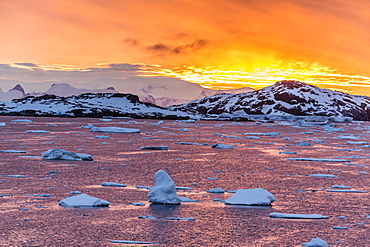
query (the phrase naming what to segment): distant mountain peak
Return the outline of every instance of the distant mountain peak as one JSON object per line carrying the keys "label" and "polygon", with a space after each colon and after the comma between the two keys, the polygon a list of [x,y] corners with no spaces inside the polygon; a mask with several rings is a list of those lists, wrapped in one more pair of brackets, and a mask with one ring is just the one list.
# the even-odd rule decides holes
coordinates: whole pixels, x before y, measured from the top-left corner
{"label": "distant mountain peak", "polygon": [[25,95],[25,91],[23,87],[19,84],[18,84],[10,90],[8,91],[12,91],[15,90],[19,91],[23,94],[23,98]]}

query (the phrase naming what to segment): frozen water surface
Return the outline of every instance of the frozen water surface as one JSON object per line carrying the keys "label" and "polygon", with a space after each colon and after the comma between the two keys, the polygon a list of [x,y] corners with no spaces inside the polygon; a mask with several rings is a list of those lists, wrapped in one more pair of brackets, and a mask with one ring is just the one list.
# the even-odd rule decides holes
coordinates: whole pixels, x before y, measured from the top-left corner
{"label": "frozen water surface", "polygon": [[[331,246],[367,246],[370,241],[369,227],[370,218],[368,193],[353,193],[352,191],[370,191],[370,175],[360,172],[370,172],[369,148],[356,146],[368,141],[370,123],[337,123],[336,127],[345,138],[338,138],[338,132],[330,134],[320,126],[305,126],[304,130],[287,125],[276,123],[244,122],[236,123],[216,121],[198,121],[190,123],[165,120],[159,125],[157,120],[125,120],[105,122],[90,118],[47,118],[27,117],[28,121],[14,121],[20,117],[2,116],[0,122],[7,124],[1,127],[0,141],[2,150],[23,150],[30,156],[19,157],[20,153],[0,152],[0,246],[124,246],[124,241],[131,246],[147,242],[161,246],[299,246],[313,239],[321,238]],[[182,201],[181,205],[158,205],[148,203],[148,187],[155,185],[153,175],[159,170],[164,170],[168,173],[179,188],[193,188],[175,191]],[[269,207],[230,206],[222,202],[232,196],[231,190],[263,188],[275,195],[276,201]],[[110,206],[101,208],[76,208],[59,206],[58,202],[72,195],[72,190],[111,202]],[[76,153],[84,152],[94,157],[93,161],[48,160],[36,158],[49,149],[61,149]],[[330,217],[329,219],[286,219],[269,217],[274,211],[295,214],[318,214]],[[80,126],[115,127],[111,129],[103,129],[110,142],[102,146],[101,139],[93,138],[98,134]],[[352,186],[351,193],[328,192],[333,185]],[[152,147],[167,146],[169,150],[145,152],[139,147]],[[269,135],[259,135],[260,140],[246,139],[245,133],[269,133]],[[216,143],[234,145],[234,149],[210,148]],[[100,186],[107,180],[128,186],[121,187]],[[140,129],[140,133],[118,133],[121,129],[116,128]],[[34,134],[25,132],[32,129],[50,131],[51,134]],[[211,188],[221,188],[227,192],[222,194],[206,193]],[[307,176],[314,174],[329,174],[337,177],[321,178]],[[313,136],[300,132],[314,132],[314,138],[325,142],[311,142]],[[312,143],[310,146],[299,146],[295,141]],[[349,228],[346,230],[334,229],[335,225]],[[138,216],[152,216],[144,220]],[[357,138],[357,144],[353,144],[353,137]],[[178,131],[183,127],[189,131]],[[236,136],[231,139],[222,136]],[[53,195],[47,198],[39,195]],[[135,206],[139,202],[146,205]],[[271,166],[276,169],[264,169]],[[195,145],[204,143],[211,145]]]}

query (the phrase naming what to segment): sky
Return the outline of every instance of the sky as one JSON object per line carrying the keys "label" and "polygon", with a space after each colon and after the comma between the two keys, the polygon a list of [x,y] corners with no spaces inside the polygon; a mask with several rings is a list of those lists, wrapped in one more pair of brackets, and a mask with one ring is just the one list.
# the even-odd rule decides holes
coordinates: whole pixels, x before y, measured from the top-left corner
{"label": "sky", "polygon": [[29,82],[38,82],[55,80],[85,82],[100,78],[126,78],[132,76],[170,76],[196,83],[204,87],[215,89],[224,89],[245,87],[262,88],[282,79],[295,79],[326,88],[357,94],[370,95],[370,16],[367,12],[370,8],[370,1],[363,0],[198,0],[18,0],[0,0],[0,79],[17,80]]}

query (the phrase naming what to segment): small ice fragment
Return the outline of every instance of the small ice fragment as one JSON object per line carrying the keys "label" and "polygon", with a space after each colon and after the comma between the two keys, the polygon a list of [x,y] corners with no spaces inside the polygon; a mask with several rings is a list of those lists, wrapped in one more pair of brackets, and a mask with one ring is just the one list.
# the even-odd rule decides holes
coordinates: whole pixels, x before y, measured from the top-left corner
{"label": "small ice fragment", "polygon": [[139,241],[123,240],[111,240],[110,242],[114,243],[118,243],[131,244],[154,244],[154,242],[145,242]]}
{"label": "small ice fragment", "polygon": [[193,190],[193,188],[189,187],[182,187],[176,186],[176,190]]}
{"label": "small ice fragment", "polygon": [[354,190],[327,190],[327,192],[335,192],[350,193],[368,193],[368,191]]}
{"label": "small ice fragment", "polygon": [[6,123],[4,122],[0,122],[0,127],[5,127],[6,125]]}
{"label": "small ice fragment", "polygon": [[40,130],[26,130],[27,133],[50,133],[50,131]]}
{"label": "small ice fragment", "polygon": [[216,148],[229,149],[233,149],[234,147],[234,145],[229,145],[218,143],[213,145],[212,144],[212,148]]}
{"label": "small ice fragment", "polygon": [[338,216],[338,219],[345,219],[345,216]]}
{"label": "small ice fragment", "polygon": [[187,197],[180,197],[179,195],[181,202],[198,202],[198,200],[194,200]]}
{"label": "small ice fragment", "polygon": [[26,175],[0,175],[0,177],[6,177],[21,178],[27,178],[31,176]]}
{"label": "small ice fragment", "polygon": [[99,121],[104,122],[111,122],[113,120],[111,119],[99,119]]}
{"label": "small ice fragment", "polygon": [[132,203],[132,205],[137,206],[145,206],[145,204],[141,202],[134,202],[136,203]]}
{"label": "small ice fragment", "polygon": [[323,159],[319,158],[289,158],[286,160],[301,161],[311,161],[328,162],[347,162],[347,160],[343,159],[329,159],[321,158]]}
{"label": "small ice fragment", "polygon": [[325,241],[319,238],[312,238],[311,241],[303,243],[302,242],[302,246],[317,247],[322,247],[329,246],[329,244]]}
{"label": "small ice fragment", "polygon": [[127,185],[113,182],[104,182],[100,185],[102,186],[117,187],[127,187]]}
{"label": "small ice fragment", "polygon": [[342,184],[338,185],[332,185],[331,188],[347,189],[353,188],[350,186],[346,186]]}
{"label": "small ice fragment", "polygon": [[145,150],[168,150],[168,146],[143,146],[145,147],[141,147],[140,149]]}
{"label": "small ice fragment", "polygon": [[273,218],[277,218],[294,219],[328,219],[331,217],[321,215],[319,214],[287,214],[283,213],[273,212],[274,213],[270,213],[270,217]]}
{"label": "small ice fragment", "polygon": [[190,217],[186,218],[174,217],[166,217],[166,219],[171,220],[195,220],[195,218]]}
{"label": "small ice fragment", "polygon": [[17,120],[12,120],[13,123],[33,123],[33,121],[28,119],[15,119]]}
{"label": "small ice fragment", "polygon": [[283,151],[279,152],[279,154],[297,154],[297,152],[293,151]]}
{"label": "small ice fragment", "polygon": [[226,191],[219,187],[216,188],[214,188],[206,191],[209,193],[223,193]]}
{"label": "small ice fragment", "polygon": [[82,192],[78,191],[70,191],[69,194],[82,194]]}
{"label": "small ice fragment", "polygon": [[52,195],[48,194],[26,194],[26,196],[42,197],[52,197]]}
{"label": "small ice fragment", "polygon": [[89,131],[92,132],[99,132],[116,133],[140,133],[140,130],[138,129],[125,128],[117,127],[94,127]]}
{"label": "small ice fragment", "polygon": [[17,150],[0,150],[0,153],[29,153],[27,151]]}
{"label": "small ice fragment", "polygon": [[325,174],[317,173],[319,174],[314,174],[308,175],[306,176],[314,177],[329,178],[341,177],[339,175]]}
{"label": "small ice fragment", "polygon": [[107,136],[102,136],[96,135],[98,136],[94,136],[94,138],[101,139],[108,139],[111,137]]}
{"label": "small ice fragment", "polygon": [[333,229],[339,229],[343,230],[350,229],[348,227],[338,226],[334,226]]}
{"label": "small ice fragment", "polygon": [[368,174],[368,172],[362,171],[357,172],[360,174]]}
{"label": "small ice fragment", "polygon": [[212,180],[219,180],[219,178],[208,177],[205,179]]}
{"label": "small ice fragment", "polygon": [[158,219],[156,217],[149,215],[145,215],[147,216],[138,216],[138,218],[145,219]]}

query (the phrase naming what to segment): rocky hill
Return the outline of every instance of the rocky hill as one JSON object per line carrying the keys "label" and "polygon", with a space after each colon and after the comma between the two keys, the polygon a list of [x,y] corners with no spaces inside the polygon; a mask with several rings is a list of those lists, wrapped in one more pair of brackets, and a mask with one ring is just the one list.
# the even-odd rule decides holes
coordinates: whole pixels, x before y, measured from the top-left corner
{"label": "rocky hill", "polygon": [[209,117],[213,117],[222,115],[232,117],[247,117],[251,114],[264,114],[287,115],[304,116],[351,117],[355,120],[370,120],[370,97],[351,95],[345,93],[324,89],[297,81],[286,80],[277,82],[273,85],[256,91],[233,95],[227,94],[216,95],[181,105],[171,107],[168,109],[185,111],[192,113],[202,114]]}

